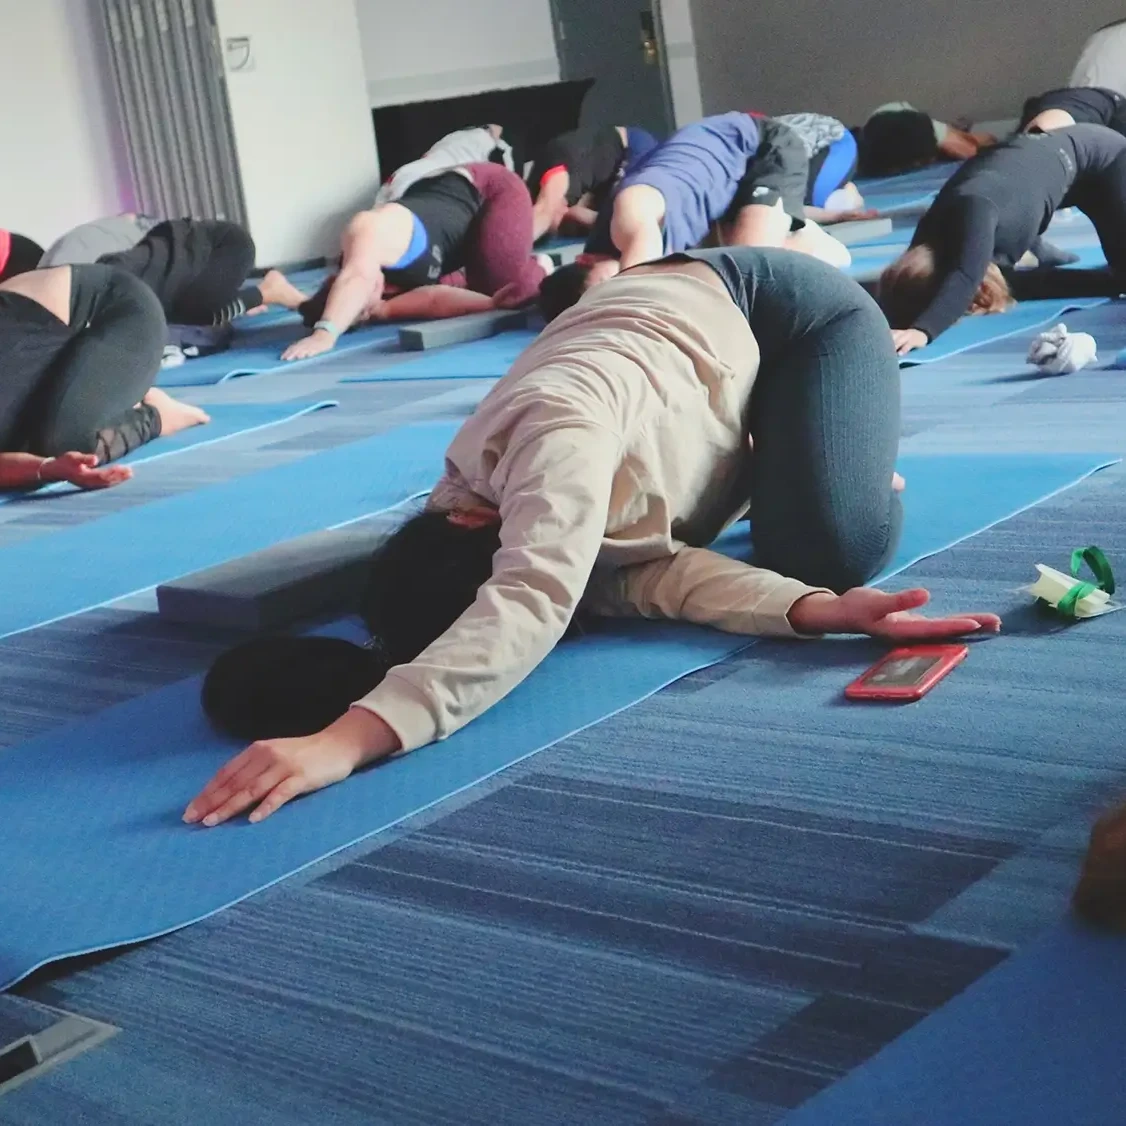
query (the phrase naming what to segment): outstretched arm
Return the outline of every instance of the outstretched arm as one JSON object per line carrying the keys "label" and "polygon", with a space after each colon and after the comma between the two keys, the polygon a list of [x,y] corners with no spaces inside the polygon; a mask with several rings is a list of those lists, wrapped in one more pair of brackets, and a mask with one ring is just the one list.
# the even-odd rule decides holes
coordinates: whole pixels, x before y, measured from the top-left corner
{"label": "outstretched arm", "polygon": [[966,197],[957,209],[948,211],[950,218],[940,263],[949,263],[942,275],[933,297],[926,308],[909,327],[932,341],[968,313],[993,256],[996,238],[997,216],[996,206],[982,197]]}
{"label": "outstretched arm", "polygon": [[592,423],[550,417],[550,411],[537,420],[548,432],[538,440],[529,436],[504,453],[493,478],[503,480],[499,550],[494,557],[492,575],[460,618],[413,661],[397,667],[346,715],[321,733],[305,739],[279,739],[256,743],[221,771],[187,809],[184,820],[211,826],[254,807],[253,820],[260,820],[296,796],[341,780],[360,767],[444,738],[495,704],[531,673],[563,636],[588,582],[604,536],[613,475],[621,453],[616,435]]}
{"label": "outstretched arm", "polygon": [[[335,346],[336,340],[354,324],[365,309],[381,295],[383,284],[382,264],[384,251],[375,212],[363,212],[352,220],[342,238],[343,264],[329,294],[322,319],[331,324],[332,330],[321,328],[289,347],[283,354],[283,360],[291,361],[306,359],[330,350]],[[399,206],[390,203],[387,208]]]}
{"label": "outstretched arm", "polygon": [[896,642],[937,640],[978,632],[997,632],[1001,623],[995,614],[965,613],[931,619],[912,612],[928,602],[928,592],[918,589],[895,594],[862,586],[839,595],[736,560],[708,549],[685,548],[672,557],[630,567],[596,579],[583,606],[602,616],[630,616],[687,621],[739,635],[796,637],[838,633],[866,634]]}

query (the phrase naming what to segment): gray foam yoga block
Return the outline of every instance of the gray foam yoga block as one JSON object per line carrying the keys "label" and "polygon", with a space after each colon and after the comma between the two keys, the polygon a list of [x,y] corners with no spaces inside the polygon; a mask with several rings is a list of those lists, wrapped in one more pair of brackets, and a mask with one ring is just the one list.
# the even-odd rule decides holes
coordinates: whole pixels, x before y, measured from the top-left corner
{"label": "gray foam yoga block", "polygon": [[529,311],[524,310],[500,310],[429,322],[399,329],[399,346],[404,350],[425,350],[487,338],[506,330],[526,327]]}
{"label": "gray foam yoga block", "polygon": [[893,221],[889,218],[879,218],[875,219],[851,221],[827,225],[824,229],[841,243],[847,246],[854,245],[869,239],[890,234],[893,228]]}
{"label": "gray foam yoga block", "polygon": [[265,550],[181,578],[157,588],[159,614],[167,620],[259,632],[279,629],[320,614],[354,610],[362,593],[370,557],[387,533],[387,527],[361,524],[309,534]]}

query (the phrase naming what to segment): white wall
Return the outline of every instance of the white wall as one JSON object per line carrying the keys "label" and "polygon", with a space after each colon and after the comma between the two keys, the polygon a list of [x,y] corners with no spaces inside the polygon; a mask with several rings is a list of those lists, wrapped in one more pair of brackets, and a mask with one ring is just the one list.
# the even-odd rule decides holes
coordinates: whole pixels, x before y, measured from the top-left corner
{"label": "white wall", "polygon": [[831,113],[855,125],[883,101],[905,99],[938,117],[982,120],[1015,117],[1025,97],[1065,84],[1084,41],[1095,29],[1123,15],[1122,0],[1084,0],[1080,3],[1038,0],[1012,5],[966,0],[872,0],[831,3],[818,0],[691,0],[704,107],[709,113],[752,107],[768,112],[817,111]]}
{"label": "white wall", "polygon": [[679,128],[699,119],[703,115],[702,100],[693,27],[691,19],[690,0],[659,0],[659,11],[663,35],[667,70],[675,125]]}
{"label": "white wall", "polygon": [[356,210],[371,206],[379,181],[374,134],[353,0],[215,0],[221,40],[249,36],[253,62],[246,70],[227,69],[228,88],[250,227],[258,247],[258,265],[301,260],[338,252],[341,227]]}
{"label": "white wall", "polygon": [[115,95],[104,78],[103,32],[89,0],[0,0],[0,163],[0,226],[22,233],[47,246],[65,231],[88,220],[130,209],[132,200]]}
{"label": "white wall", "polygon": [[368,95],[372,106],[392,105],[558,81],[559,75],[549,0],[356,0],[367,78]]}

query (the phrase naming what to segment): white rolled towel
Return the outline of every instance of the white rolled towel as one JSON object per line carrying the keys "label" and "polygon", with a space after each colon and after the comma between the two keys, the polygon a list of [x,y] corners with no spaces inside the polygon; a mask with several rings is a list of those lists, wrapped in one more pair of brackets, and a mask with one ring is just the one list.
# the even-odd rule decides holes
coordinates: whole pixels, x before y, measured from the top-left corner
{"label": "white rolled towel", "polygon": [[1040,334],[1032,341],[1027,358],[1028,362],[1036,365],[1044,374],[1054,375],[1071,374],[1098,361],[1096,340],[1088,333],[1069,333],[1064,324],[1060,324],[1051,330]]}

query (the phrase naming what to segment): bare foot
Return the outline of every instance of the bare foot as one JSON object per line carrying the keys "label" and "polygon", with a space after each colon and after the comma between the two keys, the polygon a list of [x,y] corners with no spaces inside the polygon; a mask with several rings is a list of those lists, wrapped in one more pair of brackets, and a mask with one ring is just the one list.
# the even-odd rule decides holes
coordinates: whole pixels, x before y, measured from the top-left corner
{"label": "bare foot", "polygon": [[264,301],[267,305],[276,305],[295,310],[307,300],[306,296],[291,283],[285,275],[275,269],[268,272],[258,285]]}
{"label": "bare foot", "polygon": [[893,473],[892,485],[893,491],[899,493],[904,491],[906,486],[905,479],[897,472]]}
{"label": "bare foot", "polygon": [[144,403],[156,409],[161,419],[161,436],[169,436],[194,426],[207,424],[211,421],[210,416],[200,408],[174,399],[162,390],[153,387],[144,397]]}

